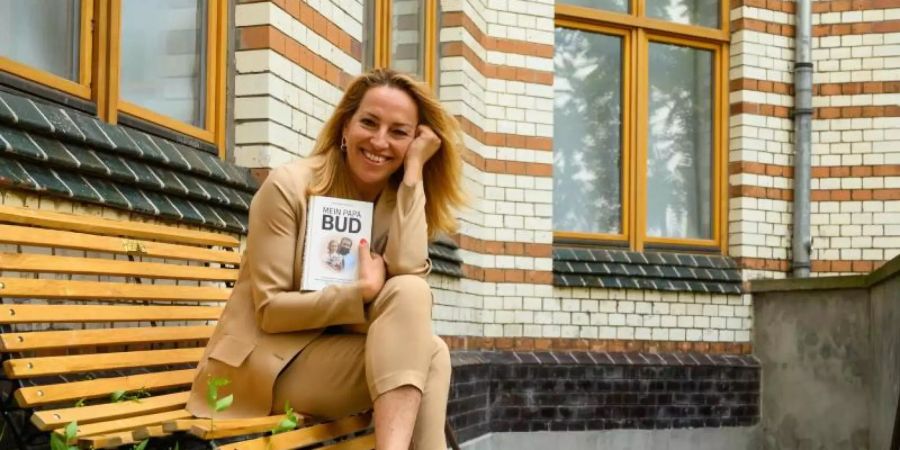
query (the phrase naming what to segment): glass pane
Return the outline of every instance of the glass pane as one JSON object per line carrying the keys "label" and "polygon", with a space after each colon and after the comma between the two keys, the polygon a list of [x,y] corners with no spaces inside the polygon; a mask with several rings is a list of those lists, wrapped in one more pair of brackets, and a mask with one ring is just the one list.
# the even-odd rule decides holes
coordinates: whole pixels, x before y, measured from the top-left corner
{"label": "glass pane", "polygon": [[574,5],[625,13],[629,13],[629,0],[562,0],[557,3]]}
{"label": "glass pane", "polygon": [[651,43],[649,51],[649,132],[647,174],[647,235],[657,237],[710,239],[712,215],[713,89],[712,52],[667,44]]}
{"label": "glass pane", "polygon": [[418,0],[396,0],[392,2],[391,55],[391,65],[394,69],[404,72],[418,75],[421,79],[423,73],[421,62],[424,58],[423,46],[424,26],[423,14],[424,10],[424,3]]}
{"label": "glass pane", "polygon": [[620,188],[622,125],[621,99],[622,85],[622,38],[562,28],[557,28],[555,33],[554,130],[553,169],[554,189],[553,222],[555,230],[621,234],[622,201]]}
{"label": "glass pane", "polygon": [[719,8],[720,0],[678,0],[656,1],[652,0],[646,2],[647,16],[670,21],[677,23],[697,25],[714,28],[719,28]]}
{"label": "glass pane", "polygon": [[80,0],[37,1],[33,0],[0,0],[0,55],[19,62],[73,81],[78,81],[79,68],[80,16],[81,4]]}
{"label": "glass pane", "polygon": [[206,63],[206,0],[122,0],[121,51],[121,98],[156,112],[202,128],[204,122]]}

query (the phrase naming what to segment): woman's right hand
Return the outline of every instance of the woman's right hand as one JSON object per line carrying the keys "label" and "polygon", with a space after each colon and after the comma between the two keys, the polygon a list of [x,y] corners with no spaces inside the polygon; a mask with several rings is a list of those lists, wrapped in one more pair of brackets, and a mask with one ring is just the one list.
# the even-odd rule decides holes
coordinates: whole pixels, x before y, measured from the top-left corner
{"label": "woman's right hand", "polygon": [[384,261],[380,255],[370,253],[369,245],[366,240],[361,240],[359,247],[359,273],[363,299],[366,304],[373,301],[382,288],[385,282],[386,271]]}

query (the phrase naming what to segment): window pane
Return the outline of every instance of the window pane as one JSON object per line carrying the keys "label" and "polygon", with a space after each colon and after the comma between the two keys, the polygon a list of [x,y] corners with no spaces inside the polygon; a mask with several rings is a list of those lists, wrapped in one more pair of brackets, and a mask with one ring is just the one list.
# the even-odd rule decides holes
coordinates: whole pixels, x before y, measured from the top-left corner
{"label": "window pane", "polygon": [[622,38],[562,28],[557,28],[555,33],[554,130],[554,202],[553,221],[555,230],[621,234],[621,144]]}
{"label": "window pane", "polygon": [[70,80],[77,81],[79,72],[80,12],[80,0],[37,1],[33,0],[0,0],[0,55],[16,61]]}
{"label": "window pane", "polygon": [[618,12],[627,13],[629,12],[629,0],[562,0],[557,3],[576,5]]}
{"label": "window pane", "polygon": [[646,4],[647,12],[647,16],[684,24],[691,24],[714,28],[719,28],[719,4],[720,0],[670,0],[665,2],[659,1],[648,1]]}
{"label": "window pane", "polygon": [[204,119],[206,64],[206,0],[122,0],[121,54],[121,98],[156,112],[196,126],[203,127]]}
{"label": "window pane", "polygon": [[712,204],[713,98],[712,66],[713,52],[666,44],[651,43],[649,51],[649,134],[647,172],[647,236],[711,239]]}
{"label": "window pane", "polygon": [[415,74],[421,77],[423,73],[421,62],[424,58],[423,50],[424,22],[423,18],[424,6],[419,0],[396,0],[392,2],[391,47],[391,65],[394,69],[404,72]]}

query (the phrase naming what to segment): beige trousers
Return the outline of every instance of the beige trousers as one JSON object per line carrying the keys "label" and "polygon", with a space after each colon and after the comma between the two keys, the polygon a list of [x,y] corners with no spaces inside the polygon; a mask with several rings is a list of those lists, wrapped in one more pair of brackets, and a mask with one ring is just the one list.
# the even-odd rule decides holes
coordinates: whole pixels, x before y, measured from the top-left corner
{"label": "beige trousers", "polygon": [[428,285],[421,277],[404,275],[390,278],[372,303],[367,306],[367,324],[359,327],[346,327],[322,335],[308,345],[280,374],[275,383],[273,413],[283,412],[286,401],[299,413],[326,418],[337,418],[369,409],[378,396],[390,390],[407,385],[417,387],[423,394],[413,434],[413,448],[417,450],[446,449],[444,429],[451,371],[449,354],[446,344],[432,332],[431,319],[432,294]]}

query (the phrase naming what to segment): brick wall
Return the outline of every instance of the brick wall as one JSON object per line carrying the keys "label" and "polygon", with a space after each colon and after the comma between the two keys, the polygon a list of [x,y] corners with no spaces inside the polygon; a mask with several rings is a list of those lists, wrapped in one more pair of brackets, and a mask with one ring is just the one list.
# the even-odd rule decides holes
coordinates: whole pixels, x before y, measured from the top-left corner
{"label": "brick wall", "polygon": [[[894,1],[813,1],[814,119],[812,141],[812,271],[814,276],[871,271],[900,252],[900,164],[900,49],[900,11]],[[790,232],[793,191],[793,127],[789,112],[793,104],[793,68],[794,2],[749,0],[733,3],[730,87],[731,110],[730,179],[730,254],[739,258],[748,278],[783,277],[790,269]]]}
{"label": "brick wall", "polygon": [[812,233],[814,239],[813,270],[822,274],[870,271],[900,253],[900,119],[900,5],[892,1],[870,0],[852,3],[837,1],[818,1],[813,4],[814,107],[816,112],[813,128]]}
{"label": "brick wall", "polygon": [[315,7],[305,1],[272,1],[239,2],[235,11],[235,21],[237,28],[235,98],[235,161],[240,165],[253,168],[273,168],[309,153],[324,121],[342,96],[342,88],[361,71],[362,47],[362,2],[317,1]]}
{"label": "brick wall", "polygon": [[729,175],[729,252],[745,269],[745,278],[770,277],[783,277],[790,256],[791,232],[793,145],[791,141],[793,126],[789,113],[792,106],[793,26],[793,2],[771,2],[770,8],[765,1],[732,1],[731,22],[732,37],[730,70]]}
{"label": "brick wall", "polygon": [[461,233],[458,237],[466,278],[444,293],[436,296],[435,318],[440,333],[449,335],[562,337],[560,329],[543,328],[523,305],[525,301],[540,305],[552,295],[551,214],[552,58],[553,31],[552,7],[535,2],[519,2],[516,14],[479,1],[442,2],[440,41],[440,96],[447,108],[460,120],[466,135],[466,184],[473,200],[471,209],[463,213]]}

